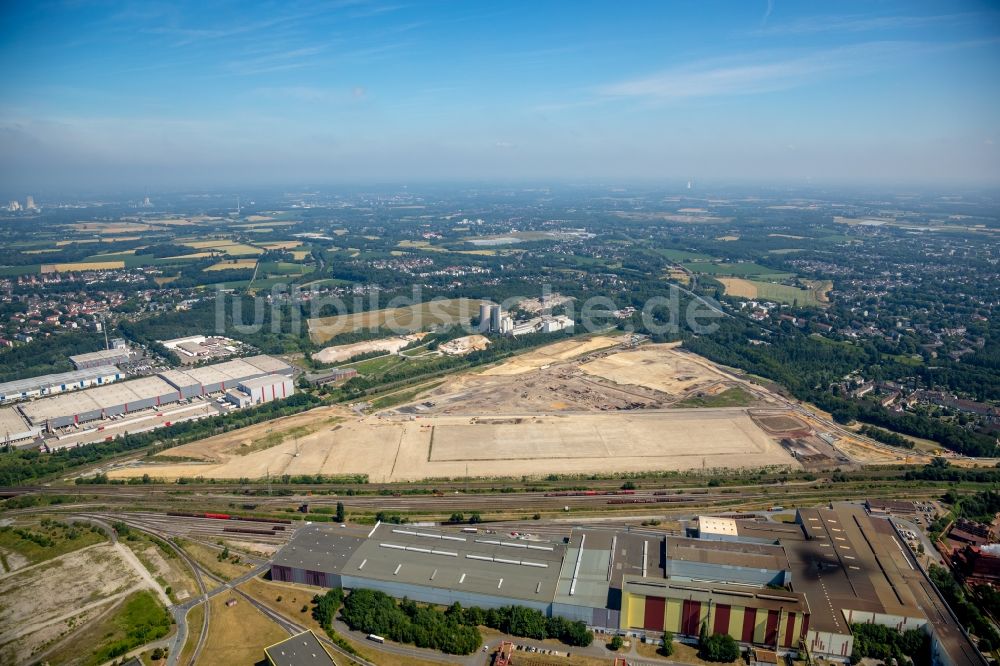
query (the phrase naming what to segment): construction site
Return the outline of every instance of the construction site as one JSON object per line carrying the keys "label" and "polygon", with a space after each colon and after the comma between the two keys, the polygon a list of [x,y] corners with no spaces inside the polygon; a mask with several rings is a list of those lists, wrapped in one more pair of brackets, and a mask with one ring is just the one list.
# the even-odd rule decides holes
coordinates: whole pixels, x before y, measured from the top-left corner
{"label": "construction site", "polygon": [[158,478],[261,478],[279,475],[365,475],[375,483],[463,477],[482,478],[533,476],[558,470],[560,474],[778,468],[815,468],[853,462],[824,440],[805,414],[796,415],[781,397],[672,345],[640,344],[633,336],[601,337],[563,341],[514,357],[484,370],[461,373],[418,392],[411,400],[391,408],[364,412],[363,405],[331,406],[169,449],[166,460],[146,459],[109,471],[115,479],[149,475]]}

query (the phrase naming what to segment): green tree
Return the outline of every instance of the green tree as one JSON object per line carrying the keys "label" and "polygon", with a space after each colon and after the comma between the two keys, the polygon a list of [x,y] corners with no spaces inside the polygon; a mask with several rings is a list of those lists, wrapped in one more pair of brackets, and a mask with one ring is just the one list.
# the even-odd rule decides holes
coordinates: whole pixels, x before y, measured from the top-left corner
{"label": "green tree", "polygon": [[611,639],[607,645],[608,649],[613,651],[617,651],[621,649],[623,645],[623,640],[620,636],[616,635]]}
{"label": "green tree", "polygon": [[663,645],[658,649],[658,653],[662,656],[672,656],[674,652],[673,635],[671,632],[665,632],[663,638]]}
{"label": "green tree", "polygon": [[706,661],[729,663],[735,661],[740,655],[739,647],[735,640],[727,634],[716,633],[708,637],[702,642],[699,656]]}
{"label": "green tree", "polygon": [[335,519],[339,523],[345,522],[346,515],[345,508],[343,502],[337,501]]}

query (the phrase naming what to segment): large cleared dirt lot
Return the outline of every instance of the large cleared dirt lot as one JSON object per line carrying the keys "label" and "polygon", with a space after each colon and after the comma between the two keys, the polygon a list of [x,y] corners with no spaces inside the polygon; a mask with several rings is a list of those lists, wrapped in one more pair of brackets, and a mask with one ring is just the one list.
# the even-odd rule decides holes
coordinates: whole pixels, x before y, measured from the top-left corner
{"label": "large cleared dirt lot", "polygon": [[[478,420],[474,423],[434,419],[431,428],[423,428],[423,434],[431,430],[430,464],[457,461],[484,461],[601,459],[602,464],[617,465],[628,459],[662,468],[685,469],[694,466],[723,466],[729,464],[728,457],[745,455],[760,458],[759,464],[784,464],[789,458],[775,445],[740,411],[719,410],[710,412],[661,412],[608,415],[595,414],[501,420]],[[408,438],[403,445],[420,447],[421,443]]]}
{"label": "large cleared dirt lot", "polygon": [[109,604],[121,599],[140,584],[140,578],[122,556],[118,547],[106,543],[85,548],[19,571],[0,577],[0,663],[29,663],[32,654],[107,608]]}
{"label": "large cleared dirt lot", "polygon": [[725,378],[721,374],[713,370],[710,366],[693,361],[686,354],[676,351],[672,345],[655,345],[635,350],[614,354],[582,364],[579,368],[585,373],[606,379],[616,383],[646,387],[671,395],[677,395],[693,389],[706,387]]}
{"label": "large cleared dirt lot", "polygon": [[[217,463],[149,465],[119,469],[109,475],[116,477],[140,476],[147,472],[156,477],[256,478],[286,474],[367,474],[372,481],[381,482],[464,476],[488,477],[619,471],[668,470],[724,467],[799,466],[740,409],[722,409],[538,416],[528,415],[500,419],[454,416],[366,418],[299,438],[297,457],[293,441],[243,456],[217,454]],[[191,444],[172,450],[173,455],[185,455],[199,445]]]}
{"label": "large cleared dirt lot", "polygon": [[[630,350],[626,338],[597,337],[563,341],[513,358],[484,371],[459,374],[417,396],[412,402],[363,417],[346,407],[327,407],[167,450],[167,456],[187,458],[197,462],[150,464],[144,459],[140,464],[108,472],[113,478],[136,477],[148,472],[153,477],[256,478],[305,474],[366,474],[373,483],[462,476],[499,477],[534,475],[727,467],[799,466],[740,406],[675,410],[669,407],[701,390],[709,394],[734,384],[734,379],[705,360],[667,345],[645,345]],[[759,387],[749,388],[756,406],[773,406],[774,397]],[[259,443],[268,440],[274,445],[264,449]]]}

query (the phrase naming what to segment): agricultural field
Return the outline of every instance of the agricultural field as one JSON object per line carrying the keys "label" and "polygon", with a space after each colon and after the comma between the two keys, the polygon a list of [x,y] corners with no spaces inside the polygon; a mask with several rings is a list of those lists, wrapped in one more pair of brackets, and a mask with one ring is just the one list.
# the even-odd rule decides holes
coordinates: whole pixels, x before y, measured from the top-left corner
{"label": "agricultural field", "polygon": [[781,279],[795,276],[789,273],[781,273],[752,262],[732,263],[700,261],[682,263],[684,267],[694,273],[716,276],[757,277],[766,277],[770,279]]}
{"label": "agricultural field", "polygon": [[829,290],[825,283],[814,289],[804,289],[792,286],[739,278],[729,278],[721,277],[716,279],[724,285],[726,294],[740,298],[772,301],[789,304],[796,304],[800,306],[818,306],[829,301],[824,294]]}
{"label": "agricultural field", "polygon": [[40,269],[41,273],[78,271],[93,270],[119,270],[125,268],[125,262],[120,259],[115,261],[97,261],[66,263],[43,264]]}
{"label": "agricultural field", "polygon": [[204,269],[206,271],[215,271],[241,269],[252,269],[257,265],[257,260],[253,259],[238,259],[236,260],[226,260],[212,265]]}
{"label": "agricultural field", "polygon": [[339,334],[367,329],[373,330],[384,327],[393,330],[414,332],[440,325],[466,324],[477,314],[481,300],[461,298],[459,299],[439,299],[411,306],[370,311],[307,320],[311,339],[316,343],[320,344]]}

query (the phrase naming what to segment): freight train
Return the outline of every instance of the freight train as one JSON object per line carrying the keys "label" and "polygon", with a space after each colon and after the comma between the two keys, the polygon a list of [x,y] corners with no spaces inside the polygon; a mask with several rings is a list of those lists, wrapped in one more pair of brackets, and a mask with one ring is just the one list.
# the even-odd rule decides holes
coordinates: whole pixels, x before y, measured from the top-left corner
{"label": "freight train", "polygon": [[544,497],[565,497],[588,496],[625,495],[630,495],[635,494],[635,490],[613,490],[607,491],[587,490],[581,491],[558,491],[545,493]]}
{"label": "freight train", "polygon": [[182,512],[167,512],[165,515],[179,517],[205,518],[221,520],[232,520],[267,523],[291,524],[291,520],[285,519],[269,518],[249,517],[220,513],[204,513]]}

